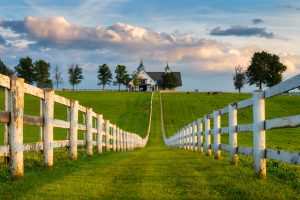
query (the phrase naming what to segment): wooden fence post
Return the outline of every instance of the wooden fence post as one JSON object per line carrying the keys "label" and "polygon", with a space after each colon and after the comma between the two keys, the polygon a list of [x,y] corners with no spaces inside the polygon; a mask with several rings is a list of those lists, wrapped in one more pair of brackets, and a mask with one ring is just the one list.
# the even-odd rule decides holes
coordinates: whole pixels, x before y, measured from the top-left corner
{"label": "wooden fence post", "polygon": [[116,129],[116,150],[119,151],[120,151],[120,145],[119,134],[119,130],[120,130],[118,126]]}
{"label": "wooden fence post", "polygon": [[116,125],[113,125],[113,151],[116,151]]}
{"label": "wooden fence post", "polygon": [[124,130],[120,129],[120,150],[123,151],[124,151],[124,142],[123,135],[123,131]]}
{"label": "wooden fence post", "polygon": [[228,116],[229,122],[229,138],[230,156],[230,163],[234,165],[235,166],[237,166],[238,160],[238,155],[236,154],[237,140],[237,134],[236,130],[237,122],[237,110],[236,108],[237,104],[235,103],[230,103],[229,106],[229,112]]}
{"label": "wooden fence post", "polygon": [[185,126],[184,129],[184,149],[187,150],[187,126]]}
{"label": "wooden fence post", "polygon": [[[70,109],[72,108],[68,107],[67,108],[67,121],[71,122],[69,121],[71,121],[71,116],[69,115],[71,115],[70,111],[71,113]],[[66,129],[66,140],[69,140],[70,138],[70,130],[68,129]]]}
{"label": "wooden fence post", "polygon": [[202,121],[200,118],[197,123],[198,128],[197,129],[198,132],[197,133],[198,137],[197,135],[198,147],[198,153],[202,153],[203,151],[203,135],[202,131],[203,133]]}
{"label": "wooden fence post", "polygon": [[216,159],[220,159],[221,157],[221,153],[220,146],[221,140],[220,129],[221,125],[220,118],[220,111],[215,111],[214,114],[214,158]]}
{"label": "wooden fence post", "polygon": [[189,124],[189,128],[188,126],[189,132],[189,150],[193,151],[192,150],[192,124]]}
{"label": "wooden fence post", "polygon": [[[11,94],[10,89],[9,91],[6,87],[4,90],[5,90],[5,111],[8,111],[8,113],[11,109],[10,103],[11,99]],[[9,123],[4,123],[4,143],[2,144],[6,145],[9,145]],[[2,159],[4,159],[4,163],[7,164],[8,164],[10,159],[9,160],[9,155],[4,155],[6,156]]]}
{"label": "wooden fence post", "polygon": [[77,148],[78,130],[78,111],[79,105],[78,101],[71,101],[70,110],[70,157],[72,160],[76,160],[77,158]]}
{"label": "wooden fence post", "polygon": [[[86,125],[86,113],[82,113],[82,120],[83,120],[82,124],[85,125]],[[83,134],[84,146],[86,146],[86,131],[83,131]]]}
{"label": "wooden fence post", "polygon": [[194,121],[192,124],[192,151],[196,151],[196,141],[195,143],[196,139],[195,136],[196,138],[196,124]]}
{"label": "wooden fence post", "polygon": [[20,78],[11,78],[11,83],[10,106],[11,116],[10,114],[9,133],[9,139],[10,161],[10,167],[11,179],[15,180],[23,177],[24,172],[23,155],[23,126],[24,104],[24,79]]}
{"label": "wooden fence post", "polygon": [[92,156],[93,154],[93,146],[92,142],[93,138],[92,127],[92,119],[93,121],[92,112],[92,108],[87,108],[86,111],[86,153],[88,156]]}
{"label": "wooden fence post", "polygon": [[44,131],[43,129],[44,135],[44,146],[43,150],[44,156],[44,164],[49,167],[53,165],[53,126],[54,106],[54,91],[52,91],[48,90],[50,91],[45,91],[44,114]]}
{"label": "wooden fence post", "polygon": [[105,129],[106,144],[106,151],[109,152],[110,150],[110,125],[109,120],[106,120]]}
{"label": "wooden fence post", "polygon": [[253,94],[253,134],[254,156],[254,171],[257,177],[261,179],[265,179],[266,177],[266,168],[265,149],[266,149],[265,138],[264,124],[265,120],[265,107],[264,92],[260,91],[254,91]]}
{"label": "wooden fence post", "polygon": [[190,140],[190,127],[188,124],[186,130],[187,128],[186,132],[187,130],[187,150],[189,150]]}
{"label": "wooden fence post", "polygon": [[124,151],[125,151],[129,150],[126,148],[128,148],[127,143],[127,132],[124,131],[123,133],[124,135],[123,134],[124,142]]}
{"label": "wooden fence post", "polygon": [[[44,115],[44,110],[43,112],[44,108],[44,99],[40,99],[40,117],[43,117]],[[39,135],[40,141],[43,141],[43,128],[44,127],[40,126],[39,131]]]}
{"label": "wooden fence post", "polygon": [[210,127],[210,122],[209,115],[205,115],[207,116],[204,116],[205,130],[205,147],[206,155],[209,156],[211,155],[211,147],[210,149],[211,142]]}
{"label": "wooden fence post", "polygon": [[102,139],[103,123],[103,116],[101,115],[97,115],[97,152],[100,154],[102,154]]}
{"label": "wooden fence post", "polygon": [[182,130],[181,137],[182,137],[181,140],[182,144],[181,142],[181,148],[184,149],[185,148],[184,143],[185,145],[185,137],[184,132],[184,128],[182,128],[181,132]]}

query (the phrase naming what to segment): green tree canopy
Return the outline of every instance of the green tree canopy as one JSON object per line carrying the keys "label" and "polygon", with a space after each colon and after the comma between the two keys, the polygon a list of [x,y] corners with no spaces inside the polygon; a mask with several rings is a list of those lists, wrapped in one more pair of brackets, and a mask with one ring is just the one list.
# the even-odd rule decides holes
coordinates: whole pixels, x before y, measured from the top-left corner
{"label": "green tree canopy", "polygon": [[241,66],[237,66],[236,68],[235,66],[235,74],[233,78],[234,84],[235,89],[239,91],[240,92],[243,87],[246,82],[246,76],[245,72]]}
{"label": "green tree canopy", "polygon": [[19,64],[16,66],[15,67],[16,75],[19,77],[24,78],[26,83],[31,84],[33,84],[35,80],[35,75],[36,75],[33,63],[31,58],[27,56],[27,57],[19,59]]}
{"label": "green tree canopy", "polygon": [[99,65],[98,74],[98,78],[99,82],[98,85],[102,85],[104,91],[105,85],[110,85],[110,84],[112,80],[112,74],[107,64],[101,64],[103,65]]}
{"label": "green tree canopy", "polygon": [[0,58],[0,73],[7,76],[12,77],[14,73],[14,71],[9,69],[3,62]]}
{"label": "green tree canopy", "polygon": [[52,88],[52,80],[50,78],[50,64],[46,62],[43,60],[39,60],[34,63],[35,75],[35,80],[37,84],[37,87],[44,88]]}
{"label": "green tree canopy", "polygon": [[174,72],[168,72],[170,73],[166,73],[162,75],[162,85],[165,90],[166,88],[171,90],[178,86],[178,79],[175,74]]}
{"label": "green tree canopy", "polygon": [[125,87],[128,81],[129,76],[127,72],[126,67],[125,65],[117,65],[116,70],[115,68],[115,72],[116,76],[115,77],[116,81],[114,81],[114,85],[118,85],[119,89],[120,92],[120,87],[121,85],[125,85]]}
{"label": "green tree canopy", "polygon": [[249,85],[253,85],[254,84],[261,89],[263,84],[267,85],[269,87],[277,84],[281,82],[282,80],[282,73],[288,68],[280,62],[280,60],[279,56],[262,51],[262,52],[255,52],[251,60],[251,63],[247,70],[246,69],[246,74],[248,78]]}
{"label": "green tree canopy", "polygon": [[78,64],[74,65],[71,65],[68,70],[69,78],[69,82],[72,86],[74,92],[74,86],[79,84],[84,78],[82,74],[82,68],[80,68]]}
{"label": "green tree canopy", "polygon": [[141,84],[141,75],[140,77],[139,73],[133,73],[132,76],[132,84],[133,84],[136,91],[137,91],[138,86]]}

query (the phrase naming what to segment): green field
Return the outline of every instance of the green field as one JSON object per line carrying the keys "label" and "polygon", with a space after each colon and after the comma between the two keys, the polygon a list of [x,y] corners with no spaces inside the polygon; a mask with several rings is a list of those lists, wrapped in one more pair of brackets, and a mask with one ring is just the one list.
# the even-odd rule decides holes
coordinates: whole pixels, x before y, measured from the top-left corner
{"label": "green field", "polygon": [[[79,149],[79,158],[76,162],[68,160],[68,151],[61,149],[55,151],[55,159],[53,168],[45,169],[42,164],[42,156],[37,153],[26,153],[25,170],[25,178],[14,183],[9,180],[9,171],[8,166],[0,165],[0,199],[300,199],[300,171],[299,167],[277,162],[268,162],[267,180],[263,181],[256,178],[253,174],[253,165],[250,157],[240,157],[239,167],[230,166],[228,155],[223,153],[223,158],[219,160],[192,152],[173,148],[168,148],[164,146],[161,132],[159,94],[155,94],[153,101],[153,116],[149,143],[147,147],[130,152],[105,152],[101,155],[96,154],[92,157],[86,157],[84,149]],[[105,117],[127,130],[144,134],[147,126],[150,101],[150,94],[138,93],[96,93],[92,92],[76,93],[63,93],[67,97],[81,100],[83,105],[92,107],[95,111],[103,113]],[[219,94],[212,97],[202,93],[176,94],[162,94],[163,100],[165,123],[167,133],[171,134],[187,123],[216,109],[225,106],[230,101],[245,99],[250,95]],[[280,96],[270,100],[271,107],[267,104],[267,118],[299,114],[299,105],[295,104],[291,110],[283,111],[294,103],[299,102],[299,98]],[[283,145],[281,147],[299,151],[299,136],[291,139],[293,143],[288,148],[285,142],[277,143],[282,135],[273,133],[274,140],[267,140],[268,146]],[[245,108],[245,113],[241,112],[239,116],[240,122],[247,123],[252,118],[247,113]],[[65,111],[57,110],[59,117],[64,118]],[[247,145],[247,135],[243,140]],[[299,130],[291,129],[291,133]],[[222,142],[227,142],[222,138]],[[283,103],[279,103],[283,99]]]}

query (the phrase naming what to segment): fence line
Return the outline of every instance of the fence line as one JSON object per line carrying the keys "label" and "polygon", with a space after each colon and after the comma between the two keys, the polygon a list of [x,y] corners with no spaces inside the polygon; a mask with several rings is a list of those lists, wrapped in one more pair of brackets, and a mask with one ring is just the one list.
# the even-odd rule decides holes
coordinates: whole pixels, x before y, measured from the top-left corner
{"label": "fence line", "polygon": [[[104,119],[102,114],[97,114],[92,109],[80,105],[78,101],[70,100],[56,94],[51,90],[44,90],[25,83],[23,78],[12,78],[0,74],[0,86],[5,88],[5,111],[0,110],[0,122],[4,122],[4,145],[0,146],[0,157],[4,157],[6,161],[10,161],[10,174],[12,179],[17,179],[24,176],[23,152],[34,151],[42,151],[44,156],[44,164],[47,166],[53,166],[53,148],[68,147],[70,150],[70,159],[77,160],[77,146],[86,146],[86,155],[93,156],[93,147],[96,146],[98,154],[102,154],[102,149],[104,146],[107,152],[111,150],[116,151],[130,151],[136,148],[145,147],[147,144],[151,127],[152,109],[152,104],[153,92],[151,98],[151,102],[149,124],[146,136],[143,138],[136,134],[124,130]],[[28,94],[40,98],[40,116],[24,115],[24,94]],[[28,144],[23,144],[23,124],[40,126],[40,142]],[[54,104],[55,102],[66,106],[68,115],[66,121],[58,119],[54,119]],[[53,140],[53,128],[55,127],[67,129],[67,140]],[[78,130],[84,131],[84,140],[78,140]],[[83,113],[83,122],[78,121],[79,112]]]}
{"label": "fence line", "polygon": [[[226,151],[230,153],[230,161],[233,165],[237,165],[238,158],[238,154],[254,156],[254,171],[256,176],[262,179],[266,179],[266,158],[270,159],[293,164],[300,165],[300,152],[289,152],[282,150],[266,149],[265,131],[270,129],[281,128],[296,127],[300,126],[300,115],[291,116],[267,120],[265,118],[265,99],[269,98],[287,91],[291,90],[300,86],[300,75],[296,76],[270,88],[264,91],[254,91],[252,97],[246,100],[235,103],[230,103],[227,107],[217,110],[210,114],[206,115],[198,120],[187,125],[168,138],[165,135],[163,124],[162,107],[162,99],[161,102],[161,111],[163,135],[165,144],[170,147],[175,147],[195,151],[197,147],[199,153],[202,153],[204,149],[206,155],[211,155],[211,150],[214,150],[214,159],[221,159],[221,150]],[[248,107],[253,106],[253,123],[238,125],[237,122],[237,110]],[[253,147],[245,147],[237,145],[237,136],[239,132],[249,132],[253,131]],[[229,125],[228,127],[222,127],[220,122],[221,116],[228,113]],[[220,144],[221,133],[229,134],[229,144]],[[210,120],[213,119],[213,129],[210,128]],[[215,136],[212,144],[211,142],[211,135]],[[202,129],[204,124],[204,130]]]}

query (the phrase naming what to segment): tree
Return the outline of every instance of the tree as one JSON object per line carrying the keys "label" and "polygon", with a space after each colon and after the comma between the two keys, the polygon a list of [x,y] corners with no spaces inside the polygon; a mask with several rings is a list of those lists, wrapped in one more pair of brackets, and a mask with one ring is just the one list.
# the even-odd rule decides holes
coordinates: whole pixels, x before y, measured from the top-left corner
{"label": "tree", "polygon": [[36,84],[37,82],[37,87],[44,88],[53,88],[52,81],[50,78],[50,64],[46,62],[43,60],[39,60],[34,63],[35,78]]}
{"label": "tree", "polygon": [[249,85],[257,84],[256,85],[261,91],[263,83],[269,87],[274,85],[277,84],[282,81],[282,74],[287,68],[286,66],[281,63],[278,56],[274,54],[273,55],[264,51],[260,52],[255,52],[251,60],[251,64],[250,65],[246,71],[246,74],[248,78]]}
{"label": "tree", "polygon": [[138,86],[141,84],[141,76],[137,73],[133,73],[132,78],[132,83],[136,91],[137,91]]}
{"label": "tree", "polygon": [[61,75],[62,73],[59,68],[57,64],[54,69],[54,75],[53,79],[54,77],[54,82],[56,85],[56,89],[58,89],[59,84],[62,84],[63,82],[62,76]]}
{"label": "tree", "polygon": [[84,78],[82,74],[82,68],[80,68],[78,64],[74,65],[71,65],[68,70],[69,76],[69,82],[72,86],[74,92],[74,86],[79,84]]}
{"label": "tree", "polygon": [[129,76],[126,70],[126,66],[122,65],[117,65],[116,70],[115,68],[115,72],[116,76],[115,77],[116,81],[114,81],[114,85],[118,85],[119,89],[120,92],[120,87],[121,85],[125,85],[125,87],[128,81]]}
{"label": "tree", "polygon": [[31,84],[33,84],[35,80],[35,76],[36,74],[34,68],[34,64],[33,66],[32,60],[31,58],[27,56],[26,58],[21,58],[19,59],[19,63],[16,67],[15,65],[15,70],[18,77],[24,78],[26,83]]}
{"label": "tree", "polygon": [[235,66],[235,74],[233,78],[234,84],[235,89],[239,91],[240,92],[243,87],[246,82],[246,76],[245,72],[241,66],[237,66],[236,68]]}
{"label": "tree", "polygon": [[175,88],[176,86],[177,88],[178,83],[178,79],[175,74],[174,72],[169,72],[162,75],[162,85],[164,89],[169,88],[167,89],[171,89],[170,90]]}
{"label": "tree", "polygon": [[14,73],[14,71],[9,69],[3,62],[0,58],[0,74],[6,75],[7,76],[12,77]]}
{"label": "tree", "polygon": [[102,85],[103,87],[103,91],[105,87],[105,85],[110,85],[110,84],[112,80],[112,74],[108,66],[106,65],[108,64],[101,64],[103,65],[99,65],[98,74],[98,78],[99,82],[98,85]]}

